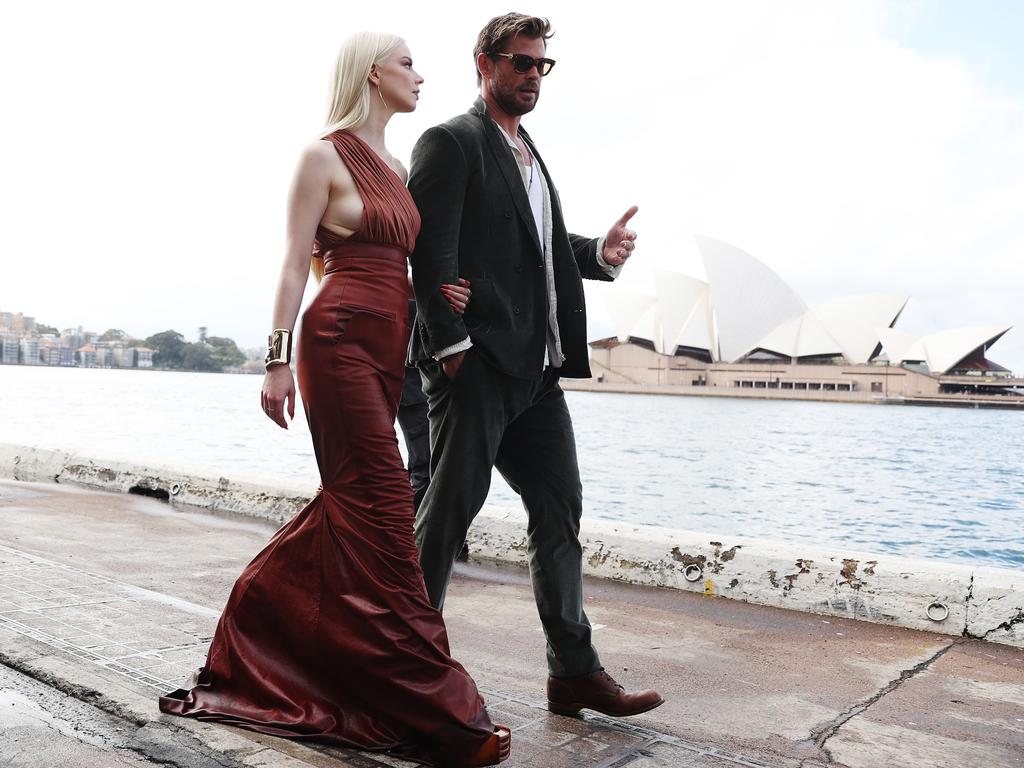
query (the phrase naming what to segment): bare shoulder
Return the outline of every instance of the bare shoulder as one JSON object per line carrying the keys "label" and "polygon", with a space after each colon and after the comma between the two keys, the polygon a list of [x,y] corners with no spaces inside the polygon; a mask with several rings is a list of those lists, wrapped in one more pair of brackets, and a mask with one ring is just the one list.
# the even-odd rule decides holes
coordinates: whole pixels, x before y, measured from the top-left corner
{"label": "bare shoulder", "polygon": [[318,139],[307,144],[300,153],[299,167],[309,167],[318,166],[322,168],[330,168],[336,165],[344,165],[330,140]]}
{"label": "bare shoulder", "polygon": [[332,143],[325,139],[319,139],[311,142],[304,147],[300,154],[297,174],[310,179],[326,181],[334,186],[347,187],[354,185],[351,174]]}

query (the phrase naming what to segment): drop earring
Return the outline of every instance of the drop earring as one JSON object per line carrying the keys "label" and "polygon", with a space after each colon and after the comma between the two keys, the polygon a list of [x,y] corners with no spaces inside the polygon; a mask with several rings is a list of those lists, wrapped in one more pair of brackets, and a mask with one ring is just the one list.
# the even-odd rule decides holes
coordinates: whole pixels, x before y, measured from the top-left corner
{"label": "drop earring", "polygon": [[386,110],[387,108],[388,110],[388,106],[384,98],[380,88],[379,83],[378,83],[376,87],[377,87],[378,93],[383,104]]}

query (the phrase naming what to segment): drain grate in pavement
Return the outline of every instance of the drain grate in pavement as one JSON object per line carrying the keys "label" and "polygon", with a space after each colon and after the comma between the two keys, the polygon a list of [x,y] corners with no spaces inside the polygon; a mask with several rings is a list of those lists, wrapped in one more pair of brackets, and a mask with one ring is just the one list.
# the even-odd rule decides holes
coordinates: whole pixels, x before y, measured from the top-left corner
{"label": "drain grate in pavement", "polygon": [[[160,693],[173,690],[202,664],[219,615],[216,611],[173,597],[134,586],[0,545],[0,628],[25,636],[90,664],[94,664]],[[481,686],[493,720],[509,724],[516,736],[513,765],[570,768],[768,768],[767,764],[730,753],[691,744],[673,736],[600,715],[566,718],[548,714],[545,702]],[[410,765],[385,756],[341,752],[329,746],[309,745],[318,752],[343,760],[343,765],[377,767]]]}

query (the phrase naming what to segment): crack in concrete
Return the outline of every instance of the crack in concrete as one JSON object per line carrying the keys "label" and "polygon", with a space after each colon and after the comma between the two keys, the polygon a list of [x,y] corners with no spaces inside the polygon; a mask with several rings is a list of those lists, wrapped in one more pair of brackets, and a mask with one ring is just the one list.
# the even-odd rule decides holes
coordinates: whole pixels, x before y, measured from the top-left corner
{"label": "crack in concrete", "polygon": [[[112,752],[124,751],[134,753],[151,763],[172,768],[196,768],[196,759],[202,760],[202,765],[215,765],[221,768],[240,768],[243,764],[226,754],[221,754],[204,744],[185,728],[176,724],[148,720],[92,688],[72,683],[32,667],[27,663],[0,651],[0,664],[21,675],[85,705],[136,728],[135,733],[115,736],[80,721],[73,722],[75,739],[97,746],[103,745]],[[166,750],[167,746],[144,736],[155,727],[167,732],[177,744],[173,744],[172,749],[182,754],[182,760],[157,756],[161,750]],[[51,730],[67,735],[53,723],[41,718],[41,723]],[[181,739],[189,744],[180,744]]]}
{"label": "crack in concrete", "polygon": [[161,766],[168,766],[168,768],[197,768],[196,759],[202,761],[199,765],[215,765],[221,768],[240,768],[244,765],[226,755],[223,755],[227,762],[218,758],[217,754],[206,749],[198,750],[190,754],[185,761],[159,756],[147,745],[126,744],[121,749],[138,755],[150,763]]}
{"label": "crack in concrete", "polygon": [[988,636],[999,630],[1011,631],[1014,626],[1024,623],[1024,610],[1020,610],[1016,615],[987,631],[981,636],[968,635],[968,637],[981,640],[987,640]]}
{"label": "crack in concrete", "polygon": [[[1010,631],[1017,625],[1024,623],[1024,610],[1019,610],[1016,615],[980,634],[971,632],[969,628],[970,622],[970,612],[974,602],[973,592],[975,576],[972,571],[965,602],[965,618],[962,636],[966,638],[987,641],[990,635],[1000,630]],[[985,598],[985,604],[1004,598],[1008,595],[997,595]]]}
{"label": "crack in concrete", "polygon": [[838,763],[831,760],[824,762],[817,757],[807,757],[801,759],[796,768],[848,768],[847,764]]}
{"label": "crack in concrete", "polygon": [[[136,754],[150,763],[161,766],[167,766],[170,768],[185,768],[182,764],[176,761],[163,759],[148,752],[140,746],[128,745],[124,745],[121,749],[128,752]],[[218,765],[225,765],[223,764],[218,762]]]}
{"label": "crack in concrete", "polygon": [[150,722],[94,689],[71,683],[56,676],[39,670],[18,659],[0,651],[0,664],[36,681],[138,727],[143,727]]}
{"label": "crack in concrete", "polygon": [[973,604],[973,592],[975,576],[974,572],[972,570],[970,577],[967,593],[965,600],[964,624],[962,632],[962,636],[969,637],[969,631],[970,615]]}
{"label": "crack in concrete", "polygon": [[899,676],[891,681],[876,693],[866,700],[858,703],[848,709],[823,727],[812,731],[808,740],[813,742],[830,765],[835,763],[833,756],[826,746],[826,742],[836,734],[843,725],[864,712],[874,704],[898,688],[905,682],[927,669],[950,650],[963,642],[958,639],[943,647],[927,659],[908,669],[901,670]]}

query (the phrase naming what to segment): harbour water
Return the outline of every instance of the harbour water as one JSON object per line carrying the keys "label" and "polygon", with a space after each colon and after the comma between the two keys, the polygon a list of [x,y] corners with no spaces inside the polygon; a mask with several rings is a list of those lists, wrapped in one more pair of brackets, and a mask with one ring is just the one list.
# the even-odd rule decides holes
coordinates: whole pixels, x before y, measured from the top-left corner
{"label": "harbour water", "polygon": [[[1024,568],[1024,414],[998,411],[571,392],[566,394],[574,420],[588,516],[701,531],[724,541],[732,537],[762,538],[999,567]],[[0,366],[0,442],[69,450],[93,457],[170,465],[209,476],[309,484],[311,494],[319,481],[301,407],[287,432],[272,424],[258,408],[262,377],[188,373]],[[518,505],[517,497],[496,473],[488,504]]]}

